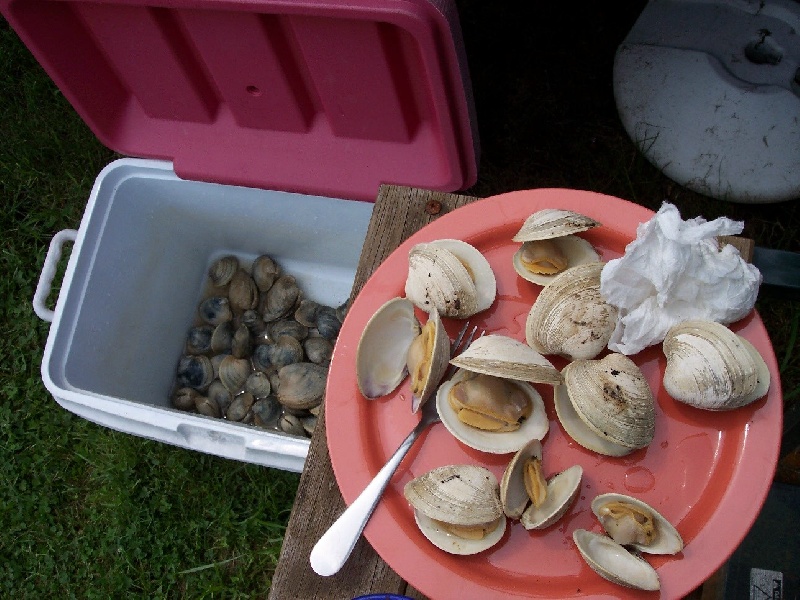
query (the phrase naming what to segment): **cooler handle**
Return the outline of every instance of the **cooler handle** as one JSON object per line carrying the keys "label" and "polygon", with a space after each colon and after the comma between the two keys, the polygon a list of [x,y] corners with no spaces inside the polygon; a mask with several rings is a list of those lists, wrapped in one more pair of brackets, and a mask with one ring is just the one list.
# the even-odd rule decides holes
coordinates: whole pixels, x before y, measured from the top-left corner
{"label": "cooler handle", "polygon": [[68,242],[75,242],[78,232],[72,229],[65,229],[55,234],[50,243],[41,272],[33,299],[33,307],[36,314],[40,319],[48,322],[52,322],[54,318],[54,311],[50,309],[46,306],[46,301],[50,294],[52,287],[52,283],[57,271],[58,264],[61,258],[63,246]]}

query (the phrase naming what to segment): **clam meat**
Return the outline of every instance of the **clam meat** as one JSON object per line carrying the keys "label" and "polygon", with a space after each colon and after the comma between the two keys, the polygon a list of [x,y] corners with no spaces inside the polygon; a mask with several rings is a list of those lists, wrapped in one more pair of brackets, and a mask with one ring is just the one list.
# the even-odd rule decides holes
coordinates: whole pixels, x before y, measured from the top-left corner
{"label": "clam meat", "polygon": [[436,468],[408,482],[404,488],[404,494],[414,511],[415,520],[424,536],[437,547],[452,554],[469,555],[488,549],[500,541],[507,527],[500,500],[499,484],[493,473],[484,467],[472,465],[448,465]]}
{"label": "clam meat", "polygon": [[651,390],[640,368],[629,358],[621,354],[611,353],[601,359],[572,361],[562,371],[565,385],[557,386],[554,396],[557,416],[568,435],[580,445],[590,450],[609,456],[622,456],[649,445],[655,434],[655,401]]}
{"label": "clam meat", "polygon": [[474,449],[495,454],[514,453],[532,439],[543,439],[550,427],[541,396],[530,383],[483,374],[460,369],[452,378],[441,385],[436,395],[437,408],[443,424],[459,441]]}
{"label": "clam meat", "polygon": [[632,547],[642,552],[650,554],[675,554],[681,551],[684,546],[682,538],[674,526],[662,515],[646,503],[634,497],[616,493],[607,493],[596,496],[591,504],[592,510],[610,537],[619,544]]}
{"label": "clam meat", "polygon": [[512,458],[505,470],[500,482],[501,500],[506,516],[513,519],[519,519],[526,529],[543,529],[558,521],[566,512],[575,500],[580,489],[582,469],[579,465],[575,465],[546,480],[543,473],[541,441],[533,439],[521,448]]}
{"label": "clam meat", "polygon": [[360,339],[356,353],[356,373],[359,389],[366,398],[376,398],[391,393],[410,373],[411,377],[412,407],[414,413],[432,395],[447,368],[450,355],[450,341],[436,309],[432,310],[425,325],[421,326],[415,314],[414,305],[407,298],[395,298],[382,305],[368,322]]}
{"label": "clam meat", "polygon": [[529,216],[512,240],[523,244],[513,257],[513,267],[520,276],[529,281],[545,286],[549,284],[558,273],[577,265],[600,260],[599,255],[587,240],[575,234],[597,227],[600,223],[589,217],[572,211],[556,209],[543,209]]}
{"label": "clam meat", "polygon": [[664,387],[672,398],[698,408],[710,410],[728,410],[747,405],[764,396],[770,387],[770,372],[763,358],[751,343],[722,324],[710,321],[690,320],[675,325],[667,333],[663,342],[663,349],[667,362],[663,378]]}

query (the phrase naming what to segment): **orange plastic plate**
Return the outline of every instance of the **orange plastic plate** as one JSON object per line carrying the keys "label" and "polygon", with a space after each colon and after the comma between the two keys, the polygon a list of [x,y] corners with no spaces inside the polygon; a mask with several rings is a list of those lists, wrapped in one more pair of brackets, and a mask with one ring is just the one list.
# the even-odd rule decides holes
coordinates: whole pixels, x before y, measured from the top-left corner
{"label": "orange plastic plate", "polygon": [[[364,533],[380,556],[405,580],[432,598],[540,598],[549,597],[640,598],[645,594],[606,582],[584,563],[571,538],[576,527],[601,531],[588,505],[597,494],[613,491],[635,495],[655,507],[677,527],[687,546],[677,556],[647,557],[660,576],[662,598],[680,598],[704,582],[733,552],[757,517],[770,486],[778,456],[782,417],[780,381],[773,349],[760,317],[755,312],[731,327],[751,341],[767,361],[773,379],[767,397],[739,410],[721,413],[703,411],[677,403],[667,395],[660,383],[666,361],[659,345],[632,357],[644,372],[657,400],[656,436],[650,446],[622,458],[609,458],[581,448],[565,434],[554,413],[551,387],[537,384],[547,408],[551,428],[543,441],[543,466],[547,477],[577,463],[585,469],[580,496],[562,520],[544,531],[527,531],[518,523],[512,523],[499,545],[472,557],[452,556],[434,547],[420,534],[401,489],[410,479],[440,465],[462,463],[484,465],[500,477],[512,455],[492,456],[470,449],[457,441],[438,423],[417,441],[395,475]],[[652,211],[619,199],[590,192],[544,189],[509,193],[481,200],[445,215],[406,240],[375,272],[353,304],[339,337],[329,376],[326,400],[327,438],[335,475],[346,503],[351,504],[419,419],[411,413],[408,381],[384,399],[368,401],[356,389],[355,352],[366,322],[387,299],[404,294],[408,251],[414,243],[444,238],[459,238],[476,246],[488,259],[497,276],[498,294],[493,306],[471,320],[489,333],[505,334],[524,342],[526,317],[541,288],[520,278],[512,269],[512,256],[519,245],[510,240],[526,217],[542,208],[566,208],[597,218],[604,225],[583,235],[596,247],[605,261],[621,256],[627,243],[634,239],[637,225],[652,218]],[[444,319],[452,339],[462,322]],[[566,364],[562,358],[550,357],[559,369]]]}

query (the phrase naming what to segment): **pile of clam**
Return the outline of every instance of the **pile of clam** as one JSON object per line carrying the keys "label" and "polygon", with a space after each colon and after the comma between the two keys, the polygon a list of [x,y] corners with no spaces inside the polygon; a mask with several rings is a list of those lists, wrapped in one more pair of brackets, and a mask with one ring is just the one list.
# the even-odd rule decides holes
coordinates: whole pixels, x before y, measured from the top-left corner
{"label": "pile of clam", "polygon": [[294,277],[284,272],[274,260],[266,255],[258,256],[248,268],[236,256],[227,255],[213,262],[208,271],[208,284],[203,298],[198,305],[196,321],[188,332],[184,353],[179,360],[176,372],[176,388],[171,401],[176,408],[301,436],[308,436],[312,433],[324,394],[329,364],[344,315],[344,306],[335,309],[305,298]]}
{"label": "pile of clam", "polygon": [[[358,346],[356,370],[359,388],[367,399],[391,394],[410,372],[413,412],[433,397],[444,427],[463,444],[481,452],[513,455],[500,481],[487,469],[473,465],[446,465],[411,480],[403,489],[421,531],[435,546],[454,554],[472,554],[488,549],[500,540],[511,518],[527,529],[549,528],[567,512],[579,493],[583,471],[578,464],[546,477],[542,465],[542,442],[550,427],[542,399],[533,384],[552,384],[556,415],[566,434],[583,447],[604,456],[621,457],[648,446],[654,438],[656,425],[655,398],[641,369],[630,357],[606,350],[619,313],[600,293],[600,277],[604,264],[590,243],[578,235],[601,224],[572,211],[549,209],[532,214],[512,239],[523,244],[513,258],[513,268],[524,279],[543,286],[526,318],[524,343],[503,335],[483,335],[452,360],[441,317],[464,319],[491,306],[498,291],[490,265],[477,249],[459,240],[439,240],[411,248],[404,298],[394,298],[382,306],[367,324]],[[764,397],[769,387],[769,372],[760,354],[743,338],[717,323],[686,321],[671,330],[662,344],[667,361],[663,384],[673,399],[710,410],[734,409]],[[608,535],[577,529],[572,537],[582,557],[600,576],[619,584],[646,590],[659,589],[658,574],[638,553],[675,554],[683,549],[682,537],[660,513],[636,498],[606,493],[592,501],[592,509]],[[545,356],[558,356],[569,361],[560,372]],[[442,383],[448,364],[459,367],[454,376]],[[417,308],[428,315],[424,326],[417,318]]]}

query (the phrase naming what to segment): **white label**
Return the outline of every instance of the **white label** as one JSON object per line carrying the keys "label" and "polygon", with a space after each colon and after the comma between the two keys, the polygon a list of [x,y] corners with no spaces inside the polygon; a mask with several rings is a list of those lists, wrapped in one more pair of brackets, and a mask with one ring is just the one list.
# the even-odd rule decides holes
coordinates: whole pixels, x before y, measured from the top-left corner
{"label": "white label", "polygon": [[750,572],[750,600],[781,600],[783,591],[783,576],[782,572],[753,568]]}

